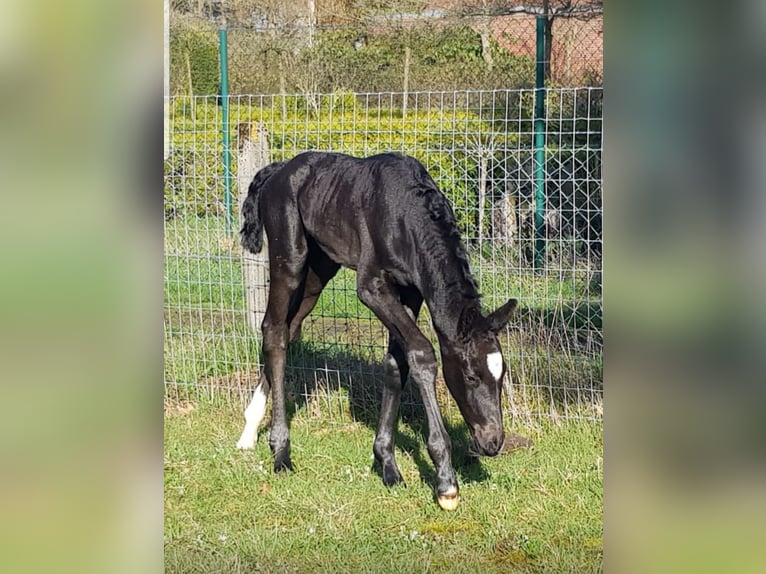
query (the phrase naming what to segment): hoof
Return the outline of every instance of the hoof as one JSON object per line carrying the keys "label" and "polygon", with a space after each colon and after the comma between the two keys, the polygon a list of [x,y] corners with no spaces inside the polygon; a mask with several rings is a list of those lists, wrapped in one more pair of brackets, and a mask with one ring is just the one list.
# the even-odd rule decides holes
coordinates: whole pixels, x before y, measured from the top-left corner
{"label": "hoof", "polygon": [[384,485],[387,487],[393,487],[399,485],[406,486],[402,477],[398,470],[392,471],[383,471],[382,475]]}
{"label": "hoof", "polygon": [[285,460],[276,461],[274,465],[274,469],[275,473],[283,473],[289,471],[294,471],[293,466],[291,461],[289,458]]}
{"label": "hoof", "polygon": [[255,443],[255,439],[241,438],[236,444],[236,448],[240,450],[253,450]]}
{"label": "hoof", "polygon": [[460,498],[457,489],[437,496],[437,501],[439,505],[443,510],[452,511],[458,507]]}

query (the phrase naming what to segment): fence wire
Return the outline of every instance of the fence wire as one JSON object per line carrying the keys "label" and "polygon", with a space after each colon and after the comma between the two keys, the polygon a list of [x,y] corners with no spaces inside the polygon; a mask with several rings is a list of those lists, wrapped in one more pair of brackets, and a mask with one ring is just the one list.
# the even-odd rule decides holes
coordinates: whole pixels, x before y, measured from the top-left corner
{"label": "fence wire", "polygon": [[[601,124],[603,92],[599,87],[547,89],[546,108],[544,266],[533,270],[535,241],[533,121],[534,89],[440,90],[342,93],[332,92],[229,96],[231,145],[242,123],[257,123],[268,135],[272,161],[290,158],[303,151],[315,149],[366,156],[385,151],[399,151],[420,158],[453,205],[487,309],[496,307],[510,297],[518,298],[522,307],[501,339],[509,366],[504,398],[507,414],[526,421],[549,417],[600,419],[602,390],[602,329],[601,256],[602,247]],[[238,214],[226,214],[221,129],[222,114],[220,97],[178,95],[170,98],[170,153],[165,166],[165,376],[167,397],[188,401],[203,394],[243,403],[257,382],[260,363],[260,333],[251,331],[245,318],[242,254],[237,235]],[[384,328],[356,298],[354,273],[345,269],[328,285],[314,311],[305,321],[300,342],[289,351],[288,382],[292,398],[311,409],[348,416],[349,406],[377,408],[386,342]],[[419,323],[434,341],[428,316],[424,311]],[[441,382],[438,386],[446,408],[453,408]],[[417,404],[419,396],[410,390],[403,403]]]}

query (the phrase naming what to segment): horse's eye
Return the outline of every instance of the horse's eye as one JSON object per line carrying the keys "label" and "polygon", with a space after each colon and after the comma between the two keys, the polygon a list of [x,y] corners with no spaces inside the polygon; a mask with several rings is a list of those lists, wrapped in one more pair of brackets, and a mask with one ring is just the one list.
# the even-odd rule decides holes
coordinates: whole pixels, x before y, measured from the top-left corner
{"label": "horse's eye", "polygon": [[476,387],[480,385],[481,381],[480,377],[479,377],[474,374],[467,374],[465,377],[465,382],[466,386],[472,387]]}

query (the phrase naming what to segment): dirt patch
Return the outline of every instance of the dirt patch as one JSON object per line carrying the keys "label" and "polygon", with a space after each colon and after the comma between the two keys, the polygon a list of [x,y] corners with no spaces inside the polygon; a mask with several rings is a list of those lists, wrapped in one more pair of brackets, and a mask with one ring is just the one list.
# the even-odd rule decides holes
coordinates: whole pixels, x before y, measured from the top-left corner
{"label": "dirt patch", "polygon": [[505,440],[501,449],[501,454],[505,454],[524,448],[532,447],[535,443],[530,439],[514,433],[510,433],[505,435]]}
{"label": "dirt patch", "polygon": [[164,403],[164,414],[167,415],[185,416],[192,412],[196,408],[195,404],[189,401],[181,402],[177,402],[166,400]]}
{"label": "dirt patch", "polygon": [[493,562],[499,565],[511,566],[521,568],[525,568],[532,565],[533,556],[530,555],[526,548],[516,540],[511,538],[503,538],[496,543],[492,557]]}
{"label": "dirt patch", "polygon": [[234,333],[239,334],[248,330],[244,310],[211,309],[169,308],[164,310],[164,321],[167,334],[195,332],[212,333]]}
{"label": "dirt patch", "polygon": [[199,380],[200,385],[216,388],[225,389],[253,389],[258,385],[260,377],[259,371],[241,371],[216,377],[206,377]]}

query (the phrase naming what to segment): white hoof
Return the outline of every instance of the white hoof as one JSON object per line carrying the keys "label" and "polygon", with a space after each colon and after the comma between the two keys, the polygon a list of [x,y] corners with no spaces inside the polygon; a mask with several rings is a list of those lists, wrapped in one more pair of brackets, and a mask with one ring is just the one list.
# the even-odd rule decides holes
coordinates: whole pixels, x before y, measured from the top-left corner
{"label": "white hoof", "polygon": [[440,507],[444,510],[449,511],[453,511],[458,507],[460,498],[457,489],[453,491],[447,492],[442,495],[437,497],[437,501]]}
{"label": "white hoof", "polygon": [[236,444],[236,448],[242,450],[250,450],[254,448],[256,440],[256,437],[247,437],[243,435]]}

